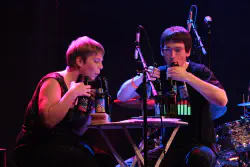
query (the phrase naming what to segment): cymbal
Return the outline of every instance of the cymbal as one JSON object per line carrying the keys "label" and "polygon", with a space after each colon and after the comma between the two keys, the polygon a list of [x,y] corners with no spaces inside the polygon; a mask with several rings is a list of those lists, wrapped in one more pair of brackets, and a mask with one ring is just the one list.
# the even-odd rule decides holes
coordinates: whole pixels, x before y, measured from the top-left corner
{"label": "cymbal", "polygon": [[[138,109],[141,109],[142,107],[142,100],[138,98],[132,98],[126,101],[121,101],[117,99],[113,102],[123,107]],[[154,109],[155,100],[153,99],[148,99],[147,102],[147,108],[150,109]]]}
{"label": "cymbal", "polygon": [[244,102],[246,103],[241,103],[237,105],[240,106],[244,106],[242,107],[246,106],[250,106],[250,102]]}

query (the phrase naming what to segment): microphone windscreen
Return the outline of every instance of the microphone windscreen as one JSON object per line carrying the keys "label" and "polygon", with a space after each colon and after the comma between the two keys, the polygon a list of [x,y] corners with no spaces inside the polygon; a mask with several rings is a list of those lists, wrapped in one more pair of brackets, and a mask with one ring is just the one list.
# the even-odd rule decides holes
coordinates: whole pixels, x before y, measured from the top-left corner
{"label": "microphone windscreen", "polygon": [[212,22],[212,18],[210,16],[206,16],[204,19],[205,24],[210,24]]}

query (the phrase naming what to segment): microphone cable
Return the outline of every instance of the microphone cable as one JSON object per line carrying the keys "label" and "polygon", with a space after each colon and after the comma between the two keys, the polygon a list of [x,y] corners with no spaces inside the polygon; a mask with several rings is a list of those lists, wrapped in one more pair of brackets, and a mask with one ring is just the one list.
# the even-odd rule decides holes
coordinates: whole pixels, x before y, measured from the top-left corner
{"label": "microphone cable", "polygon": [[146,37],[147,42],[149,49],[151,53],[151,57],[153,62],[153,64],[158,64],[155,62],[154,53],[151,46],[149,39],[149,38],[146,31],[143,26],[139,25],[140,29],[142,29]]}
{"label": "microphone cable", "polygon": [[193,25],[195,26],[196,24],[197,10],[197,6],[195,5],[193,5],[191,6],[189,11],[193,10],[192,11],[194,10],[191,8],[195,8],[195,13],[193,21]]}

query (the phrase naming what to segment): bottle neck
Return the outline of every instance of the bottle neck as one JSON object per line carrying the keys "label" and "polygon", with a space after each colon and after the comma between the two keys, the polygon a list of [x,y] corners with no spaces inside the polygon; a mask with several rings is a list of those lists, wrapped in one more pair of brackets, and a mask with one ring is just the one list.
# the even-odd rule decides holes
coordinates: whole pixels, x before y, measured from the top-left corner
{"label": "bottle neck", "polygon": [[104,98],[105,94],[103,90],[103,88],[97,88],[96,91],[96,98]]}

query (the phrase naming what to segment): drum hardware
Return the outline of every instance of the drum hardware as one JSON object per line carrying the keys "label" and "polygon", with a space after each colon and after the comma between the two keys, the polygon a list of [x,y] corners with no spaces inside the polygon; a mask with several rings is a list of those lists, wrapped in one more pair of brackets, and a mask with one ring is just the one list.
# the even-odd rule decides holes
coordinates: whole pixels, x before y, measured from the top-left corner
{"label": "drum hardware", "polygon": [[218,157],[216,167],[245,167],[249,166],[250,162],[248,157],[248,153],[250,150],[250,118],[249,118],[242,116],[242,119],[226,123],[215,128],[216,134],[216,148],[218,151]]}
{"label": "drum hardware", "polygon": [[250,106],[250,102],[244,102],[246,103],[241,103],[237,105],[239,106],[243,106],[241,107]]}
{"label": "drum hardware", "polygon": [[242,99],[242,103],[238,104],[238,106],[243,107],[244,115],[244,117],[249,116],[250,113],[248,112],[250,109],[249,94],[247,97],[247,102],[245,102],[245,98],[243,93]]}
{"label": "drum hardware", "polygon": [[236,153],[236,152],[232,150],[230,151],[224,152],[220,152],[220,153],[216,155],[218,155],[217,160],[215,167],[249,167],[249,163],[250,164],[248,156],[248,152]]}

